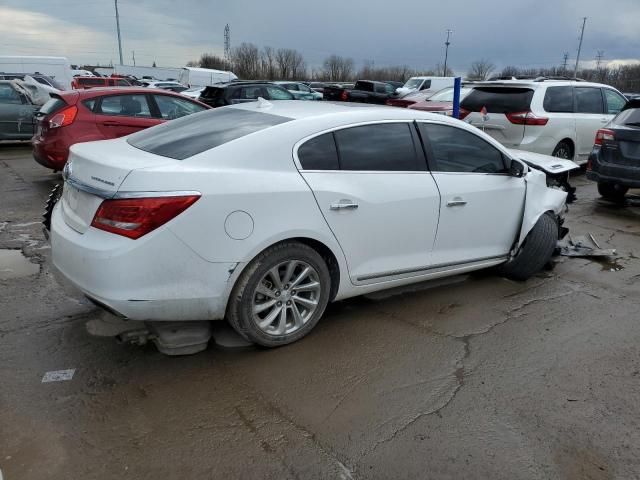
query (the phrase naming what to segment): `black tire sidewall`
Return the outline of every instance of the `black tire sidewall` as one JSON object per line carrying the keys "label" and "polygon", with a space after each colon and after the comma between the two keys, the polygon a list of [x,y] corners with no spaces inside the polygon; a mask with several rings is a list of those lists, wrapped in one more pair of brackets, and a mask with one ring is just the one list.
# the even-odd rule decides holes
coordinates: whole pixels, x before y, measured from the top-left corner
{"label": "black tire sidewall", "polygon": [[[250,341],[265,347],[275,347],[284,345],[294,342],[307,335],[315,326],[323,314],[329,299],[331,282],[329,270],[325,262],[317,252],[309,246],[296,242],[276,245],[262,253],[248,265],[238,281],[231,300],[232,304],[229,310],[230,323],[241,335]],[[273,266],[291,260],[298,260],[307,263],[313,267],[318,274],[321,285],[319,304],[312,318],[299,330],[290,334],[276,337],[265,333],[254,323],[252,312],[253,304],[253,293],[258,283]]]}

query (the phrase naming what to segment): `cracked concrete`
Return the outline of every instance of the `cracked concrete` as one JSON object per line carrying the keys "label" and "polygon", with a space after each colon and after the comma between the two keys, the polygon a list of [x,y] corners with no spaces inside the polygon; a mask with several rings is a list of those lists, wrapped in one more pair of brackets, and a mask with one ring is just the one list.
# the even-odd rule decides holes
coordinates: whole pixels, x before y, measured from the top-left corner
{"label": "cracked concrete", "polygon": [[[44,200],[59,177],[34,164],[26,148],[2,145],[0,151],[0,248],[19,249],[41,268],[35,276],[0,281],[0,467],[5,479],[103,478],[428,479],[489,478],[493,479],[640,478],[640,259],[640,203],[634,200],[624,208],[598,200],[594,184],[577,176],[578,201],[573,204],[566,223],[575,235],[592,233],[598,242],[620,252],[616,262],[560,257],[553,268],[522,284],[481,272],[332,304],[314,332],[301,342],[276,350],[223,351],[212,348],[198,355],[181,359],[163,357],[152,347],[133,347],[86,335],[84,323],[98,314],[77,292],[62,290],[51,274],[48,249],[38,224]],[[72,381],[40,384],[45,371],[76,368]],[[605,268],[615,262],[622,270]]]}

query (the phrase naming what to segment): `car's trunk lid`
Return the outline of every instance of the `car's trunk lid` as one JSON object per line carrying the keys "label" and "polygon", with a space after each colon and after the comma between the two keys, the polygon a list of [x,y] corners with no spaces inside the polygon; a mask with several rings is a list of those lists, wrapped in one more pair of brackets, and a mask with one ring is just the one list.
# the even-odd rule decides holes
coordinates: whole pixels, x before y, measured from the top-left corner
{"label": "car's trunk lid", "polygon": [[627,166],[640,167],[640,125],[636,126],[628,126],[618,125],[610,129],[614,131],[615,138],[615,142],[603,142],[603,155],[605,162],[614,164]]}
{"label": "car's trunk lid", "polygon": [[83,234],[89,227],[97,209],[104,199],[114,197],[125,179],[133,170],[159,166],[174,162],[174,160],[147,153],[131,146],[123,139],[75,144],[71,149],[68,162],[64,172],[65,182],[61,205],[64,220],[71,228]]}

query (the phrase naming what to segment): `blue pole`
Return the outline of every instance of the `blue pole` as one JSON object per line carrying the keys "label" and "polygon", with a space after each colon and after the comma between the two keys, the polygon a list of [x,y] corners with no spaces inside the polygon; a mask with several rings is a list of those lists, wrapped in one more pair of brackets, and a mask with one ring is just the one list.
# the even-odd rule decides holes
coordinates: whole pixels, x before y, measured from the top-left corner
{"label": "blue pole", "polygon": [[455,77],[454,84],[453,110],[452,114],[453,118],[459,118],[460,108],[460,103],[461,81],[461,77]]}

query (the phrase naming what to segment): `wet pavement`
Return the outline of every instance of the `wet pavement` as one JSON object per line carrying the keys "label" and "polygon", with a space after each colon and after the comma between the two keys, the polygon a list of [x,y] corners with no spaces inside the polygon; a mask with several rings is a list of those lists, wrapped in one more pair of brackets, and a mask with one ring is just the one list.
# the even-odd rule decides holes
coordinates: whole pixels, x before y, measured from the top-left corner
{"label": "wet pavement", "polygon": [[[130,346],[87,335],[84,324],[99,313],[78,294],[61,288],[50,273],[49,250],[38,223],[47,193],[60,178],[36,164],[25,146],[0,145],[0,253],[0,273],[0,471],[4,479],[226,479],[230,478],[369,479],[614,479],[640,479],[640,196],[621,206],[599,200],[594,184],[578,176],[578,198],[566,221],[573,235],[592,234],[602,248],[617,248],[617,258],[592,259],[557,257],[555,267],[521,284],[485,272],[334,303],[314,331],[300,342],[280,349],[221,350],[213,347],[195,356],[176,358],[163,356],[152,346]],[[67,370],[66,380],[42,383],[46,373]],[[20,268],[7,267],[3,255],[10,255]]]}

